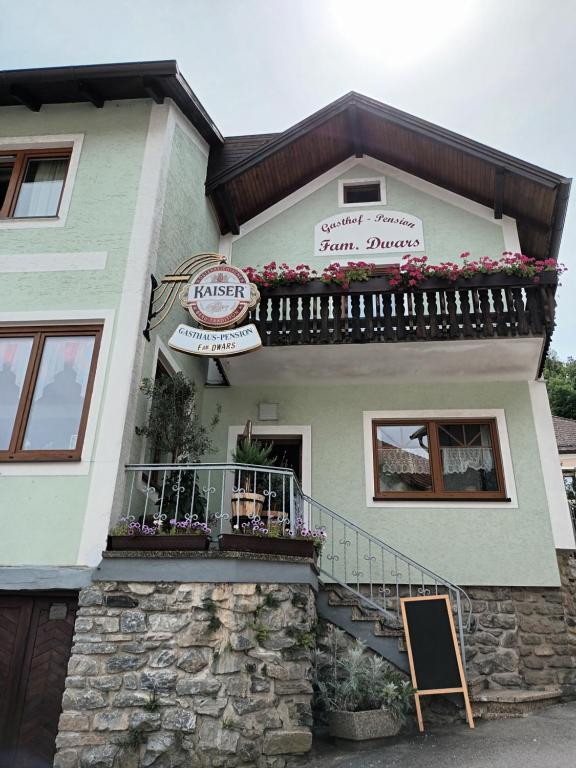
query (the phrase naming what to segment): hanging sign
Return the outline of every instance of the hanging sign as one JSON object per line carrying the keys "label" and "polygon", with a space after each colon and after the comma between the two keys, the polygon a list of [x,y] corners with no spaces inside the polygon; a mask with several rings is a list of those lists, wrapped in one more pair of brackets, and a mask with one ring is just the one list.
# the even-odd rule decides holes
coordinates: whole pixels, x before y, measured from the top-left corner
{"label": "hanging sign", "polygon": [[343,258],[350,260],[359,255],[376,256],[389,253],[401,252],[406,253],[424,251],[424,243],[422,220],[408,213],[386,210],[373,210],[360,213],[341,213],[323,220],[315,225],[314,239],[315,237],[314,255],[336,260]]}
{"label": "hanging sign", "polygon": [[255,325],[249,324],[238,328],[219,331],[191,327],[184,324],[180,324],[169,340],[169,346],[179,351],[195,355],[214,357],[226,356],[240,354],[254,350],[261,346],[261,339]]}
{"label": "hanging sign", "polygon": [[216,357],[240,354],[261,347],[261,340],[256,327],[252,324],[236,327],[246,316],[249,310],[258,304],[260,296],[256,286],[250,282],[242,270],[224,263],[220,263],[201,270],[189,282],[180,294],[181,304],[189,310],[191,317],[202,327],[196,328],[182,324],[175,330],[168,343],[173,348],[189,354]]}

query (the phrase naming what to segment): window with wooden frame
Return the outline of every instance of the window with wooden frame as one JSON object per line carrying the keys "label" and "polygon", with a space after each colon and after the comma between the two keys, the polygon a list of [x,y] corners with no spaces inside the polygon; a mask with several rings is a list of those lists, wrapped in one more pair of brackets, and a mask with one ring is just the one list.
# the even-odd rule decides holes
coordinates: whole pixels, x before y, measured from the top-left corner
{"label": "window with wooden frame", "polygon": [[372,424],[375,500],[389,499],[478,500],[504,500],[506,493],[496,419],[445,419],[441,418],[412,420],[374,420]]}
{"label": "window with wooden frame", "polygon": [[93,385],[102,330],[102,326],[50,326],[52,327],[0,328],[0,461],[51,461],[80,460]]}
{"label": "window with wooden frame", "polygon": [[0,151],[0,219],[56,218],[58,214],[68,170],[72,148],[46,149],[4,150]]}

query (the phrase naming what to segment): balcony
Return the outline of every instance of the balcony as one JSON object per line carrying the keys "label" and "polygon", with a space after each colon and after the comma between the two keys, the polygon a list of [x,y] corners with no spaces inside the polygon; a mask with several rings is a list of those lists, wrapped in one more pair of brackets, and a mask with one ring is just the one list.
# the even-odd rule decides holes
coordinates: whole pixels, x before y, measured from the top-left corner
{"label": "balcony", "polygon": [[556,274],[544,273],[537,284],[530,280],[504,275],[488,275],[451,283],[438,279],[430,279],[411,291],[391,287],[387,277],[378,277],[352,284],[347,289],[314,281],[304,285],[291,285],[261,290],[261,304],[249,319],[258,326],[264,346],[277,346],[426,341],[446,339],[501,338],[540,336],[551,333],[554,325]]}
{"label": "balcony", "polygon": [[556,274],[544,272],[538,283],[526,278],[496,274],[479,276],[452,283],[438,278],[430,279],[411,290],[390,286],[388,277],[374,277],[364,282],[351,283],[349,288],[313,281],[303,285],[291,285],[261,289],[261,302],[246,321],[257,324],[264,348],[258,352],[224,361],[224,371],[231,384],[253,384],[261,382],[264,374],[268,383],[300,384],[303,376],[328,377],[335,382],[386,375],[408,380],[422,373],[424,365],[430,380],[447,380],[458,374],[478,378],[486,375],[500,379],[529,379],[538,375],[541,362],[555,324],[555,292],[558,280]]}

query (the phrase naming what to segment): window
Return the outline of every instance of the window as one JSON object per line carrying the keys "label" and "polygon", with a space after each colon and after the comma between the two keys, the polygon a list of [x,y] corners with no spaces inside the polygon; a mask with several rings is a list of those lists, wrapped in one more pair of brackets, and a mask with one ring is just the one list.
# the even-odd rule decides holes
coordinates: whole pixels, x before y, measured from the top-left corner
{"label": "window", "polygon": [[504,499],[505,495],[504,478],[495,419],[438,419],[432,420],[372,421],[375,499]]}
{"label": "window", "polygon": [[50,328],[1,329],[0,334],[0,461],[53,460],[76,460],[80,459],[101,334],[101,327],[88,326],[72,327],[55,326]]}
{"label": "window", "polygon": [[367,179],[340,180],[339,185],[339,206],[364,206],[376,203],[382,204],[386,204],[385,185],[385,178],[371,178]]}
{"label": "window", "polygon": [[71,149],[38,149],[0,153],[0,219],[57,218],[70,160]]}

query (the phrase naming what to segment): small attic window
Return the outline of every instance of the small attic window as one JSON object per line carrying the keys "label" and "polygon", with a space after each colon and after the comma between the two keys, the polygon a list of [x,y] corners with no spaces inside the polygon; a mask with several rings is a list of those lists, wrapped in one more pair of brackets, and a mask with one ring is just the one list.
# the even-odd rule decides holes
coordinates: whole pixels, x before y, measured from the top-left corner
{"label": "small attic window", "polygon": [[386,204],[384,178],[371,178],[369,179],[364,179],[340,181],[339,188],[339,206],[362,206],[371,205],[377,203]]}

